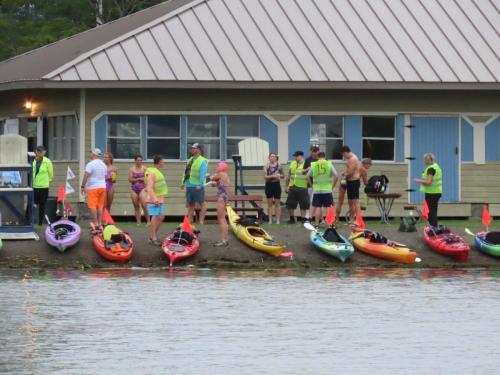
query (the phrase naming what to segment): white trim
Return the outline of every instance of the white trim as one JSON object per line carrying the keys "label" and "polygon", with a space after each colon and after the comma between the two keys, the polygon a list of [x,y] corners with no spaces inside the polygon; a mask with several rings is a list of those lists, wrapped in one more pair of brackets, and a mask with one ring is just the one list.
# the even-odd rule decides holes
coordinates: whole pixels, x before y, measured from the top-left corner
{"label": "white trim", "polygon": [[66,111],[64,112],[54,112],[46,113],[44,117],[48,118],[49,117],[69,116],[75,116],[76,119],[77,113],[76,111]]}
{"label": "white trim", "polygon": [[[411,116],[405,113],[404,116],[404,162],[408,168],[408,172],[407,189],[411,189],[412,179],[411,160],[405,158],[411,157],[411,128],[406,127],[411,124]],[[411,192],[407,192],[407,203],[410,204],[411,202]]]}
{"label": "white trim", "polygon": [[[84,196],[80,192],[84,173],[85,169],[85,142],[86,108],[86,93],[85,89],[81,89],[80,92],[79,122],[79,171],[79,183],[77,188],[79,195],[79,201],[82,202],[84,201]],[[94,141],[93,127],[91,127],[91,133],[92,147],[94,147]]]}
{"label": "white trim", "polygon": [[458,169],[458,202],[462,202],[462,182],[461,178],[462,176],[461,165],[462,159],[461,161],[462,153],[462,142],[461,144],[462,136],[461,132],[462,124],[462,116],[459,116],[458,120],[458,143],[457,148],[458,152],[457,155],[458,161],[457,159]]}
{"label": "white trim", "polygon": [[43,145],[46,147],[48,146],[43,144],[43,118],[42,116],[38,116],[37,119],[37,145]]}
{"label": "white trim", "polygon": [[[261,115],[265,117],[270,121],[277,126],[277,152],[282,158],[286,157],[287,162],[289,157],[289,126],[299,118],[302,114],[295,114],[287,112],[272,112],[268,113],[262,113]],[[291,114],[292,116],[289,120],[283,121],[276,120],[272,115],[290,115]],[[285,141],[280,143],[280,139]]]}

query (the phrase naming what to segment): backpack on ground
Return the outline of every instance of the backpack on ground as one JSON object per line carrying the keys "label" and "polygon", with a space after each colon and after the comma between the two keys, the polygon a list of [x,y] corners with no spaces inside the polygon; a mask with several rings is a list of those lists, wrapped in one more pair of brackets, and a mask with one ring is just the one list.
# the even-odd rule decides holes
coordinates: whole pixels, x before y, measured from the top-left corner
{"label": "backpack on ground", "polygon": [[365,193],[383,193],[386,191],[389,180],[385,175],[382,175],[378,176],[373,176],[368,180],[368,184],[365,188]]}

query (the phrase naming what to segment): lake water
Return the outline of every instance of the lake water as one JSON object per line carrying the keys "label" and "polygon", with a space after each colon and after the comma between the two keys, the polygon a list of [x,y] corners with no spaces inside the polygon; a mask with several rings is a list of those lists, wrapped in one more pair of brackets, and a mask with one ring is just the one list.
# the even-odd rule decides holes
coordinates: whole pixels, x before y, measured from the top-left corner
{"label": "lake water", "polygon": [[229,272],[202,270],[156,271],[134,270],[115,270],[90,272],[64,271],[23,273],[0,270],[0,374],[11,374],[334,374],[498,374],[500,365],[500,271],[432,270],[368,270],[298,273],[286,270],[271,272]]}

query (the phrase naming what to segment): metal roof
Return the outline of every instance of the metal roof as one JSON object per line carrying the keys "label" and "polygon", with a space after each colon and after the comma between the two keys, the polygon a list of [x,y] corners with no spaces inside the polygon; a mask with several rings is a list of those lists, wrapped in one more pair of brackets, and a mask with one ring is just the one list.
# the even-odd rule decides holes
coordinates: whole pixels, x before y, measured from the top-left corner
{"label": "metal roof", "polygon": [[[157,17],[91,48],[70,60],[63,60],[39,77],[44,80],[64,82],[143,82],[145,87],[156,82],[194,82],[227,85],[231,82],[249,84],[266,83],[270,86],[290,83],[337,84],[420,84],[485,84],[499,89],[500,73],[500,0],[203,0],[181,1],[166,2],[176,4],[169,9],[156,8]],[[81,38],[93,37],[91,31]]]}

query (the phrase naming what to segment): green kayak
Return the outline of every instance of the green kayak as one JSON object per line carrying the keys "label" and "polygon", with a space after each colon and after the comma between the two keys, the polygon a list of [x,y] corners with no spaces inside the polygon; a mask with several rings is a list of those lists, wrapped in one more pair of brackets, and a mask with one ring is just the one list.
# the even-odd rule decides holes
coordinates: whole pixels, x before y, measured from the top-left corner
{"label": "green kayak", "polygon": [[480,232],[475,235],[475,245],[480,251],[485,253],[496,257],[500,257],[500,231],[491,231],[489,232]]}
{"label": "green kayak", "polygon": [[2,239],[0,239],[0,249],[2,249],[3,243],[2,244]]}
{"label": "green kayak", "polygon": [[335,257],[339,259],[343,262],[355,251],[352,245],[346,238],[341,235],[333,228],[327,228],[324,232],[316,231],[311,231],[310,236],[311,242],[321,251],[327,254]]}

